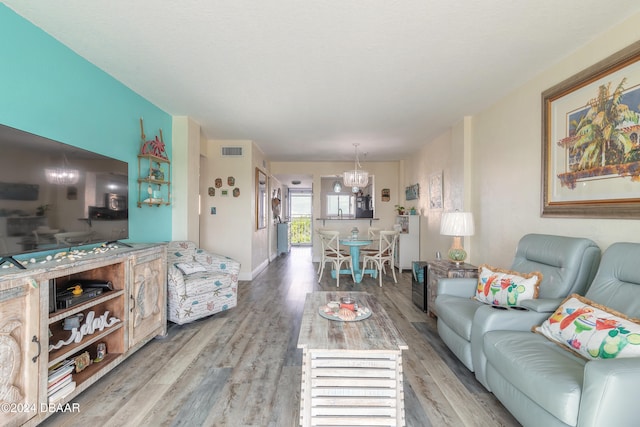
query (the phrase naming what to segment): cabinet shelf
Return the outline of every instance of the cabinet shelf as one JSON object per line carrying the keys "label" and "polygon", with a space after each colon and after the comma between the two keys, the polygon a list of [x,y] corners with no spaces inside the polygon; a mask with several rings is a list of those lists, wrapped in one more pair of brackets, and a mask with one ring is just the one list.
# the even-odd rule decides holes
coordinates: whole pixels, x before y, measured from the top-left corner
{"label": "cabinet shelf", "polygon": [[58,401],[54,403],[59,403],[72,400],[72,399],[98,380],[103,375],[100,371],[108,372],[109,365],[113,363],[121,360],[123,355],[120,353],[108,353],[100,363],[93,363],[79,373],[72,372],[72,380],[76,382],[76,388],[62,400]]}
{"label": "cabinet shelf", "polygon": [[65,318],[78,313],[99,304],[110,300],[118,297],[124,294],[124,290],[112,290],[104,293],[82,304],[65,309],[57,311],[54,313],[50,314],[49,320],[49,324],[51,324],[64,319]]}
{"label": "cabinet shelf", "polygon": [[91,335],[84,337],[80,343],[72,343],[64,346],[59,349],[49,352],[49,367],[50,367],[62,361],[92,344],[101,340],[122,328],[124,324],[122,320],[114,325]]}

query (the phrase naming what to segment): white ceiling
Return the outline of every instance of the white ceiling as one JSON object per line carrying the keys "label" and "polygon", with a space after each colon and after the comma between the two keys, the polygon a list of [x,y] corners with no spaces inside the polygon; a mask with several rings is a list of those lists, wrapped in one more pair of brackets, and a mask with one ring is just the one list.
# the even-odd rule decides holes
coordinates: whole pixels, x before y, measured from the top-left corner
{"label": "white ceiling", "polygon": [[406,159],[422,145],[467,115],[473,115],[631,14],[640,11],[640,2],[636,0],[383,0],[330,0],[314,1],[288,0],[184,0],[180,1],[132,0],[89,1],[85,0],[3,0],[12,9],[171,115],[188,116],[198,122],[209,139],[249,139],[255,141],[271,161],[330,160],[354,160],[353,142],[360,143],[361,161]]}

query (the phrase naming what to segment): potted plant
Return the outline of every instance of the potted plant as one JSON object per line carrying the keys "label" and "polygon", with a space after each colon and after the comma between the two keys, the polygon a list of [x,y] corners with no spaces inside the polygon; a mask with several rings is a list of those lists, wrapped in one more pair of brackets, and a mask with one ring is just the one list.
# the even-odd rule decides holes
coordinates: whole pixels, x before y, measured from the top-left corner
{"label": "potted plant", "polygon": [[394,207],[398,214],[399,215],[404,215],[405,209],[403,206],[399,205],[395,205]]}
{"label": "potted plant", "polygon": [[36,215],[39,216],[44,216],[49,209],[50,209],[50,205],[48,204],[43,204],[45,205],[38,206],[36,210]]}

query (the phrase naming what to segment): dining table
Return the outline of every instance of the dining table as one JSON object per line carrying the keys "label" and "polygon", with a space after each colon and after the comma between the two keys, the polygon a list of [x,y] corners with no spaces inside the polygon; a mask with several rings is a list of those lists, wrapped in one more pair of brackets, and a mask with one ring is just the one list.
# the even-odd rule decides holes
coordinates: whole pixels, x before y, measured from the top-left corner
{"label": "dining table", "polygon": [[333,269],[332,273],[332,277],[335,278],[335,274],[353,274],[354,283],[360,283],[362,280],[365,274],[370,274],[372,278],[377,278],[378,270],[376,269],[365,269],[365,266],[360,267],[360,248],[372,244],[373,240],[369,239],[350,236],[351,237],[340,238],[339,243],[344,246],[348,246],[352,260],[351,269],[342,269],[337,272]]}

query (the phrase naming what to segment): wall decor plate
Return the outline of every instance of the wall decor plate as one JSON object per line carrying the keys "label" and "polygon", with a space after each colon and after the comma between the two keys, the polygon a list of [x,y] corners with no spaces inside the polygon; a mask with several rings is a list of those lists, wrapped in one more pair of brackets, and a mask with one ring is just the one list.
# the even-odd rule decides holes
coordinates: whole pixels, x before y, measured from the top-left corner
{"label": "wall decor plate", "polygon": [[227,184],[230,186],[234,186],[235,184],[235,178],[233,176],[229,176],[227,179]]}
{"label": "wall decor plate", "polygon": [[221,188],[222,186],[222,179],[220,178],[216,178],[215,181],[215,187],[217,188]]}
{"label": "wall decor plate", "polygon": [[233,197],[239,197],[240,195],[240,189],[236,187],[235,189],[234,187],[232,194],[233,192]]}
{"label": "wall decor plate", "polygon": [[215,196],[215,189],[214,187],[210,187],[209,186],[208,191],[209,196]]}

